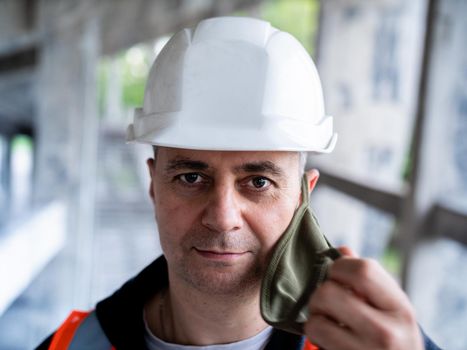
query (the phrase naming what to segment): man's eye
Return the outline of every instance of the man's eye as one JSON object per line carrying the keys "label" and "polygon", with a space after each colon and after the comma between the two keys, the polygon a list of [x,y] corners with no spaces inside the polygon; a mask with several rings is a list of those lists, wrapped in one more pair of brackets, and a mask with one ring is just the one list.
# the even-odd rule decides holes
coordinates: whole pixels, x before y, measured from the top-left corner
{"label": "man's eye", "polygon": [[196,173],[189,173],[187,174],[183,174],[179,176],[179,179],[183,182],[190,184],[198,183],[202,181],[202,179],[200,175]]}
{"label": "man's eye", "polygon": [[266,178],[262,177],[256,177],[251,180],[251,181],[254,187],[258,189],[262,189],[265,188],[270,185],[270,181]]}

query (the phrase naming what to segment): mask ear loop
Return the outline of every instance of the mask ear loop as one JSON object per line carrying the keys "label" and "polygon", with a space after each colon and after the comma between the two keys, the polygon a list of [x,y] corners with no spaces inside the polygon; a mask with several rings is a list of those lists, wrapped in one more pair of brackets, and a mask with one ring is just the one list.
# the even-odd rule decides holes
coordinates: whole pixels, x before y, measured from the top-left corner
{"label": "mask ear loop", "polygon": [[304,201],[307,205],[310,204],[310,189],[308,186],[308,179],[305,173],[304,175],[303,173],[302,182],[303,180],[302,191],[303,203]]}
{"label": "mask ear loop", "polygon": [[[310,205],[310,195],[307,177],[305,173],[302,177],[302,183],[301,194],[302,202],[298,210],[304,210],[304,209]],[[326,242],[330,248],[324,251],[319,253],[321,255],[326,256],[334,260],[342,256],[340,252],[336,248],[332,247],[331,243],[328,241],[327,237],[323,235]],[[310,208],[308,208],[312,214],[314,219],[318,224],[318,220]]]}
{"label": "mask ear loop", "polygon": [[302,206],[304,205],[308,206],[310,203],[310,195],[309,191],[308,180],[306,175],[305,173],[302,177],[301,195],[302,199]]}

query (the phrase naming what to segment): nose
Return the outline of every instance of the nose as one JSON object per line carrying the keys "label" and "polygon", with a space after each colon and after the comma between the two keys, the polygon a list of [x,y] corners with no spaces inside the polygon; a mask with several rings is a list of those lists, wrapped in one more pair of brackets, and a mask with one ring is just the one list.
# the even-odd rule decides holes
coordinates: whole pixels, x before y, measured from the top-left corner
{"label": "nose", "polygon": [[208,202],[202,215],[202,224],[211,230],[220,233],[231,232],[241,229],[243,222],[241,211],[240,202],[234,186],[224,185],[219,184],[212,192],[209,197]]}

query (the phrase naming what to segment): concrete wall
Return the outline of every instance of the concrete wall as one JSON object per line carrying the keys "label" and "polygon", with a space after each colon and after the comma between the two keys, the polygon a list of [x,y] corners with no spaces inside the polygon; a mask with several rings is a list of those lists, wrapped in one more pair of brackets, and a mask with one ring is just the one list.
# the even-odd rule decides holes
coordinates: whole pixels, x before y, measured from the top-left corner
{"label": "concrete wall", "polygon": [[[322,2],[322,18],[320,30],[319,65],[328,113],[334,116],[340,139],[333,155],[314,159],[314,165],[350,185],[358,185],[365,190],[365,195],[351,197],[327,187],[318,189],[313,201],[324,230],[335,244],[347,244],[360,250],[362,254],[381,258],[388,245],[402,253],[402,280],[417,311],[418,321],[433,339],[446,349],[464,349],[467,339],[464,330],[467,318],[467,303],[465,281],[467,277],[467,147],[467,54],[465,42],[467,2],[459,0],[418,0],[414,1],[388,0],[376,2],[328,0]],[[378,202],[369,198],[389,198],[388,193],[399,201],[384,213],[365,203]]]}

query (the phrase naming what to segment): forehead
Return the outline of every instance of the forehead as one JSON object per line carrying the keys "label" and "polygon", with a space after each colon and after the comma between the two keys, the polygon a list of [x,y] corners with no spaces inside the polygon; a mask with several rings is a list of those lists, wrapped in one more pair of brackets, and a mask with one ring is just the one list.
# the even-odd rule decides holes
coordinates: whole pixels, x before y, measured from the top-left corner
{"label": "forehead", "polygon": [[277,151],[219,151],[193,150],[163,147],[158,147],[157,156],[157,161],[164,169],[168,169],[172,167],[182,166],[185,164],[190,164],[195,165],[197,161],[200,167],[208,168],[212,170],[223,169],[227,169],[238,172],[244,170],[254,170],[256,164],[259,172],[262,165],[267,171],[274,172],[274,168],[282,172],[286,175],[291,171],[296,172],[299,161],[299,155],[297,152]]}

